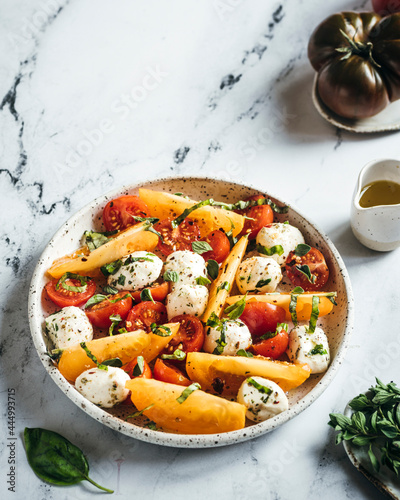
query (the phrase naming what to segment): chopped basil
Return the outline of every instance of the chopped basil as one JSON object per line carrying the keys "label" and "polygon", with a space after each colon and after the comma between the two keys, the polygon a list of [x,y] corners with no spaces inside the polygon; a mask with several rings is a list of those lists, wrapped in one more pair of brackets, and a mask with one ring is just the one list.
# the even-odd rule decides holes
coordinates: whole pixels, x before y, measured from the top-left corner
{"label": "chopped basil", "polygon": [[263,385],[262,385],[252,378],[247,378],[246,381],[249,385],[251,385],[257,389],[260,393],[265,394],[268,396],[273,392],[271,389]]}
{"label": "chopped basil", "polygon": [[111,324],[109,328],[109,335],[111,336],[113,335],[113,331],[116,325],[122,321],[122,320],[121,316],[117,314],[118,315],[110,315],[109,318],[111,320]]}
{"label": "chopped basil", "polygon": [[312,298],[312,310],[310,318],[309,326],[307,330],[307,332],[311,334],[314,333],[319,315],[319,305],[320,299],[319,297],[314,295]]}
{"label": "chopped basil", "polygon": [[219,267],[218,263],[214,260],[213,259],[209,259],[206,265],[208,274],[212,280],[214,280],[218,277],[219,271]]}
{"label": "chopped basil", "polygon": [[230,244],[230,248],[232,249],[238,241],[238,238],[233,236],[233,229],[235,229],[235,226],[231,219],[229,219],[231,224],[231,228],[227,233],[226,231],[226,235],[228,239]]}
{"label": "chopped basil", "polygon": [[108,295],[114,295],[118,293],[118,289],[110,285],[105,285],[103,288],[103,292]]}
{"label": "chopped basil", "polygon": [[120,297],[115,298],[117,299],[112,299],[105,295],[101,294],[97,294],[91,297],[86,303],[84,307],[84,309],[101,302],[105,300],[107,300],[111,303],[115,303],[130,297],[131,298],[133,297],[128,293],[126,293],[126,294]]}
{"label": "chopped basil", "polygon": [[124,262],[120,259],[119,259],[115,261],[107,264],[101,267],[100,269],[104,276],[107,277],[111,275],[114,275],[121,267],[123,263]]}
{"label": "chopped basil", "polygon": [[[55,288],[59,291],[60,285],[64,289],[68,291],[80,293],[86,291],[87,287],[87,283],[90,278],[88,277],[69,272],[65,272],[58,281]],[[72,286],[65,283],[67,279],[74,279],[80,282],[81,286]]]}
{"label": "chopped basil", "polygon": [[227,307],[224,311],[224,313],[228,315],[228,316],[231,320],[235,320],[239,318],[242,314],[244,311],[246,303],[247,293],[246,291],[246,294],[240,299],[233,304]]}
{"label": "chopped basil", "polygon": [[185,219],[189,215],[195,210],[204,206],[210,205],[214,203],[214,200],[210,199],[207,199],[196,204],[191,207],[184,210],[183,213],[171,222],[171,226],[173,229],[178,227]]}
{"label": "chopped basil", "polygon": [[300,243],[302,244],[298,244],[294,251],[294,254],[299,257],[304,256],[311,250],[311,247],[309,245]]}
{"label": "chopped basil", "polygon": [[295,287],[295,288],[291,293],[291,298],[289,306],[289,311],[291,315],[292,321],[295,327],[298,323],[297,318],[297,301],[298,295],[304,293],[304,292],[303,288],[299,287]]}
{"label": "chopped basil", "polygon": [[222,290],[225,290],[229,292],[230,288],[230,285],[228,281],[224,281],[222,284],[217,287],[217,293]]}
{"label": "chopped basil", "polygon": [[207,321],[206,326],[215,327],[217,327],[221,325],[221,321],[214,311],[212,313]]}
{"label": "chopped basil", "polygon": [[122,328],[118,329],[118,333],[120,334],[127,333],[129,332],[125,329],[127,328]]}
{"label": "chopped basil", "polygon": [[179,274],[175,271],[168,270],[164,272],[163,276],[163,280],[166,281],[171,282],[175,282],[175,283],[179,281]]}
{"label": "chopped basil", "polygon": [[227,344],[226,339],[226,331],[227,327],[226,325],[226,321],[221,321],[219,326],[217,328],[218,331],[220,331],[220,335],[219,339],[216,340],[217,347],[214,349],[213,354],[216,355],[220,355],[223,353],[224,349]]}
{"label": "chopped basil", "polygon": [[287,332],[288,330],[288,324],[284,323],[278,323],[276,328],[275,332],[268,332],[259,337],[259,340],[264,340],[273,338],[277,336],[283,330]]}
{"label": "chopped basil", "polygon": [[258,281],[256,285],[256,288],[261,288],[267,285],[271,282],[271,278],[269,278],[267,279]]}
{"label": "chopped basil", "polygon": [[89,349],[86,344],[86,342],[81,342],[80,344],[81,348],[85,351],[86,355],[95,363],[98,368],[103,370],[108,371],[108,369],[107,365],[99,363],[96,357]]}
{"label": "chopped basil", "polygon": [[177,402],[181,404],[185,402],[188,397],[195,391],[201,389],[201,385],[195,382],[196,383],[193,383],[184,389],[184,390],[181,394],[176,400]]}
{"label": "chopped basil", "polygon": [[144,261],[154,262],[154,260],[150,257],[155,257],[155,255],[151,253],[147,253],[147,256],[145,257],[135,257],[131,255],[127,257],[127,258],[123,264],[123,266],[127,266],[133,263],[138,262],[146,262]]}
{"label": "chopped basil", "polygon": [[202,254],[206,252],[212,251],[213,249],[209,243],[205,241],[193,241],[192,244],[192,251],[199,254]]}
{"label": "chopped basil", "polygon": [[117,281],[119,285],[123,286],[125,285],[126,277],[125,275],[121,274],[118,278],[119,279]]}
{"label": "chopped basil", "polygon": [[308,265],[296,265],[295,268],[301,273],[305,276],[310,283],[315,283],[316,279],[316,276],[311,274],[311,271]]}
{"label": "chopped basil", "polygon": [[153,404],[151,404],[140,411],[138,411],[132,414],[127,416],[125,419],[126,420],[130,418],[135,418],[143,415],[144,412],[150,409],[154,406],[154,402]]}
{"label": "chopped basil", "polygon": [[150,326],[152,333],[162,337],[167,337],[173,334],[170,328],[164,325],[157,325],[156,323],[152,323]]}
{"label": "chopped basil", "polygon": [[159,220],[158,218],[152,217],[145,217],[135,216],[131,214],[129,214],[135,221],[140,222],[146,222],[150,224],[154,224],[158,222]]}
{"label": "chopped basil", "polygon": [[270,248],[268,248],[259,244],[258,243],[256,248],[259,253],[264,255],[271,256],[275,254],[279,255],[279,256],[283,254],[284,250],[282,246],[280,245],[276,245]]}
{"label": "chopped basil", "polygon": [[111,240],[110,239],[109,236],[115,235],[118,231],[117,230],[113,231],[106,232],[84,231],[84,241],[91,252]]}
{"label": "chopped basil", "polygon": [[233,204],[229,204],[221,202],[214,202],[213,205],[217,205],[224,209],[229,210],[242,210],[256,206],[263,205],[269,205],[274,212],[280,214],[287,213],[289,209],[289,206],[280,207],[278,206],[268,198],[260,198],[256,200],[251,200],[245,201],[241,200]]}
{"label": "chopped basil", "polygon": [[143,374],[144,368],[144,357],[142,356],[138,356],[137,359],[137,363],[134,368],[132,372],[133,377],[138,377]]}
{"label": "chopped basil", "polygon": [[53,349],[50,354],[47,350],[45,354],[51,358],[54,361],[58,362],[64,350],[59,348],[57,349]]}
{"label": "chopped basil", "polygon": [[141,301],[145,302],[146,301],[150,301],[154,303],[155,303],[151,293],[151,290],[147,288],[146,288],[142,290],[140,294]]}
{"label": "chopped basil", "polygon": [[245,357],[252,358],[254,357],[252,353],[244,350],[245,349],[241,349],[237,351],[236,355],[239,356]]}
{"label": "chopped basil", "polygon": [[123,365],[123,364],[120,358],[116,357],[118,358],[114,358],[103,361],[102,364],[103,365],[115,367],[121,368]]}
{"label": "chopped basil", "polygon": [[199,278],[198,276],[195,280],[198,286],[199,285],[205,286],[210,284],[211,282],[208,278],[201,276]]}
{"label": "chopped basil", "polygon": [[324,355],[328,354],[326,348],[325,350],[322,344],[318,344],[308,353],[311,355]]}
{"label": "chopped basil", "polygon": [[186,357],[186,353],[179,349],[177,349],[170,355],[166,354],[162,354],[161,357],[163,359],[177,360],[181,361],[185,359]]}

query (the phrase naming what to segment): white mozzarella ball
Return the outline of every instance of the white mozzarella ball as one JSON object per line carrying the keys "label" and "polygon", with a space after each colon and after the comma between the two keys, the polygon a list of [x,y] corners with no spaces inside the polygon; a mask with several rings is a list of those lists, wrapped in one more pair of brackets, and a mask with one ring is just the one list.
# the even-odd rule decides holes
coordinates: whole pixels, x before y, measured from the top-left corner
{"label": "white mozzarella ball", "polygon": [[242,383],[237,396],[237,401],[247,407],[246,417],[252,421],[259,422],[269,419],[287,410],[289,406],[287,397],[281,388],[275,383],[262,377],[255,376],[247,379]]}
{"label": "white mozzarella ball", "polygon": [[307,363],[311,369],[311,373],[315,374],[324,372],[328,367],[330,360],[329,346],[327,337],[323,330],[319,327],[316,328],[314,333],[308,333],[308,326],[302,325],[292,329],[289,335],[289,345],[287,350],[287,354],[291,361],[301,363]]}
{"label": "white mozzarella ball", "polygon": [[123,259],[123,263],[119,270],[114,274],[108,277],[108,284],[120,290],[140,290],[150,285],[157,280],[161,272],[163,264],[162,260],[154,254],[146,251],[136,251]]}
{"label": "white mozzarella ball", "polygon": [[125,388],[125,384],[130,378],[126,372],[120,368],[108,366],[107,370],[97,368],[93,368],[85,371],[76,379],[75,384],[76,389],[87,399],[97,405],[106,408],[110,408],[123,401],[129,396],[129,390]]}
{"label": "white mozzarella ball", "polygon": [[56,348],[66,348],[81,342],[92,340],[93,336],[93,328],[85,313],[80,308],[73,306],[66,307],[55,313],[49,316],[45,320],[45,324],[48,335]]}
{"label": "white mozzarella ball", "polygon": [[241,349],[247,350],[252,345],[252,338],[248,327],[240,320],[222,320],[223,327],[219,326],[215,327],[207,327],[206,330],[205,341],[203,346],[204,352],[213,353],[217,348],[220,355],[236,355],[237,351]]}
{"label": "white mozzarella ball", "polygon": [[207,287],[199,285],[190,285],[186,284],[175,288],[167,297],[166,306],[169,320],[175,316],[185,314],[197,316],[201,316],[204,312],[207,305],[209,293]]}
{"label": "white mozzarella ball", "polygon": [[205,261],[203,257],[197,253],[186,250],[181,251],[175,251],[168,256],[164,264],[164,271],[176,272],[179,277],[178,283],[171,283],[176,287],[185,284],[196,285],[196,278],[201,277],[206,277],[207,273]]}
{"label": "white mozzarella ball", "polygon": [[279,256],[277,253],[272,255],[271,257],[276,260],[278,264],[283,265],[285,262],[290,252],[296,248],[298,244],[304,244],[305,242],[304,238],[299,229],[289,224],[279,223],[274,223],[266,227],[263,227],[259,232],[256,239],[257,244],[258,244],[269,249],[280,244],[283,249],[283,254]]}
{"label": "white mozzarella ball", "polygon": [[257,256],[244,260],[239,267],[236,276],[236,282],[239,289],[243,294],[248,291],[252,293],[270,293],[275,291],[277,286],[282,279],[282,274],[280,265],[271,257],[255,257]]}

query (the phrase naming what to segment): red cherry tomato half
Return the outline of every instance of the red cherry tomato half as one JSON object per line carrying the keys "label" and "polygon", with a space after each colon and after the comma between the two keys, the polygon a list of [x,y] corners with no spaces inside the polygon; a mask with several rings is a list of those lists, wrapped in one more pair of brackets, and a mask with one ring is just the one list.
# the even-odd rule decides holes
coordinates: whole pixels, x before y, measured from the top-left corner
{"label": "red cherry tomato half", "polygon": [[252,345],[251,349],[255,354],[274,359],[278,359],[283,355],[287,348],[289,343],[289,337],[288,333],[284,328],[280,328],[275,336],[271,338],[258,341]]}
{"label": "red cherry tomato half", "polygon": [[153,373],[154,371],[154,379],[162,381],[168,383],[180,385],[184,386],[188,386],[192,383],[185,375],[183,372],[176,367],[158,358],[155,363]]}
{"label": "red cherry tomato half", "polygon": [[[156,283],[155,283],[146,289],[149,289],[154,300],[154,301],[158,302],[162,302],[165,298],[167,295],[169,290],[169,286],[168,282],[163,282],[162,284]],[[130,292],[135,302],[137,303],[141,302],[141,292],[144,290],[139,290],[141,291]]]}
{"label": "red cherry tomato half", "polygon": [[[93,296],[96,290],[96,283],[92,280],[87,280],[85,290],[81,292],[77,292],[66,290],[60,282],[57,290],[57,285],[60,281],[56,279],[49,282],[45,285],[45,289],[48,296],[56,305],[62,308],[70,306],[74,306],[78,307],[86,303],[89,298]],[[66,286],[83,287],[79,279],[67,279],[63,282]]]}
{"label": "red cherry tomato half", "polygon": [[159,250],[166,256],[177,250],[188,250],[192,251],[192,242],[198,240],[200,236],[200,230],[197,224],[189,219],[185,219],[177,228],[172,228],[171,223],[174,219],[168,218],[157,223],[154,227],[161,235],[163,239],[159,239],[158,246]]}
{"label": "red cherry tomato half", "polygon": [[[311,247],[310,251],[303,256],[296,256],[294,252],[290,252],[286,261],[286,272],[288,277],[294,286],[301,286],[306,291],[317,291],[324,287],[329,278],[329,270],[323,255],[318,249]],[[301,266],[308,266],[311,274],[311,282],[307,275],[298,268]]]}
{"label": "red cherry tomato half", "polygon": [[277,327],[278,323],[282,323],[285,321],[286,313],[282,307],[276,305],[263,302],[255,302],[247,302],[240,318],[247,326],[252,335],[258,337],[268,332],[275,332]]}
{"label": "red cherry tomato half", "polygon": [[123,321],[125,320],[132,306],[132,299],[129,293],[123,291],[114,295],[110,295],[104,300],[86,309],[85,312],[91,324],[99,328],[109,328],[112,323],[109,316],[115,315],[119,315]]}
{"label": "red cherry tomato half", "polygon": [[137,196],[128,196],[122,196],[108,202],[103,211],[103,221],[107,231],[113,231],[117,230],[120,231],[138,223],[132,216],[147,217],[149,213],[149,209],[146,203]]}
{"label": "red cherry tomato half", "polygon": [[203,346],[205,336],[204,335],[204,330],[202,322],[197,317],[190,315],[179,315],[170,320],[171,323],[181,323],[178,332],[170,342],[164,351],[165,354],[171,354],[178,348],[186,353],[191,352],[197,352],[201,350]]}
{"label": "red cherry tomato half", "polygon": [[167,314],[166,307],[160,302],[145,301],[134,306],[129,313],[126,320],[126,329],[129,331],[134,331],[140,329],[147,331],[150,331],[150,327],[152,323],[156,323],[158,325],[163,324],[167,322]]}
{"label": "red cherry tomato half", "polygon": [[222,263],[226,258],[230,252],[230,245],[229,240],[225,233],[221,231],[217,230],[210,233],[205,237],[202,241],[209,243],[213,250],[203,253],[202,255],[205,260],[213,259],[219,263]]}
{"label": "red cherry tomato half", "polygon": [[249,239],[255,239],[258,233],[263,227],[267,226],[273,222],[273,211],[269,205],[261,205],[259,206],[255,206],[245,211],[245,215],[250,219],[246,219],[244,225],[241,235],[249,234]]}
{"label": "red cherry tomato half", "polygon": [[142,359],[143,363],[143,370],[141,374],[137,375],[134,372],[138,362],[138,358],[136,357],[129,362],[125,365],[123,366],[123,370],[129,375],[131,379],[136,378],[144,378],[151,379],[152,377],[152,372],[149,365],[148,364],[144,359]]}
{"label": "red cherry tomato half", "polygon": [[372,0],[372,6],[374,11],[383,17],[397,12],[400,12],[400,0]]}

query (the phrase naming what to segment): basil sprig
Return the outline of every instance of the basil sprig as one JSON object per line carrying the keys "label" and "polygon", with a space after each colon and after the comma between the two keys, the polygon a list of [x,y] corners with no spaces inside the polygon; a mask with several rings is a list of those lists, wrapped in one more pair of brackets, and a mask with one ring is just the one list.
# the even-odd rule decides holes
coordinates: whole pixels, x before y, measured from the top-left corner
{"label": "basil sprig", "polygon": [[291,293],[291,297],[289,307],[289,311],[291,315],[292,321],[295,327],[298,323],[297,318],[297,301],[298,295],[304,293],[304,289],[301,287],[295,287]]}
{"label": "basil sprig", "polygon": [[192,244],[192,251],[199,254],[202,254],[213,250],[213,249],[209,243],[205,241],[193,241]]}
{"label": "basil sprig", "polygon": [[233,304],[227,307],[224,311],[224,313],[228,315],[228,316],[231,320],[235,320],[239,318],[242,314],[244,311],[248,292],[246,292],[246,294],[240,299]]}
{"label": "basil sprig", "polygon": [[180,404],[184,403],[189,396],[195,391],[201,389],[201,385],[195,382],[196,383],[193,383],[184,389],[184,390],[181,394],[176,400],[179,404]]}
{"label": "basil sprig", "polygon": [[[68,291],[80,293],[86,291],[87,287],[87,282],[92,278],[69,272],[65,272],[58,281],[55,288],[59,291],[60,285],[64,289]],[[74,279],[80,282],[81,286],[67,285],[65,281],[69,279]]]}
{"label": "basil sprig", "polygon": [[69,486],[78,483],[83,480],[86,480],[101,490],[113,494],[113,490],[101,486],[89,477],[89,465],[87,460],[82,451],[67,439],[55,432],[41,428],[25,428],[24,433],[24,441],[28,462],[32,469],[39,478],[51,484],[62,486]]}
{"label": "basil sprig", "polygon": [[265,247],[258,243],[256,248],[258,252],[263,255],[270,256],[274,255],[276,254],[280,256],[284,253],[284,248],[280,245],[276,245],[270,248]]}

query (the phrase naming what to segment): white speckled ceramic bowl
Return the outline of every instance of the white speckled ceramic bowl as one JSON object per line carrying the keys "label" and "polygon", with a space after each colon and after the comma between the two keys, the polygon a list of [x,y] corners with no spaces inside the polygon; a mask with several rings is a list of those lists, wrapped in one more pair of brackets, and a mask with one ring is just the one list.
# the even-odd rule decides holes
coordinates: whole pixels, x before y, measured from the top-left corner
{"label": "white speckled ceramic bowl", "polygon": [[[32,337],[40,358],[46,369],[57,385],[73,402],[98,421],[122,433],[144,441],[166,446],[196,448],[222,446],[247,440],[269,432],[294,417],[316,400],[329,385],[341,364],[348,346],[353,323],[353,297],[349,278],[343,262],[335,247],[319,229],[296,210],[290,207],[288,214],[275,216],[277,221],[288,221],[299,228],[310,245],[318,247],[324,254],[330,269],[330,277],[326,289],[338,291],[337,305],[331,314],[320,319],[319,323],[328,335],[331,351],[331,363],[327,373],[312,377],[297,389],[289,393],[290,406],[289,410],[267,421],[257,424],[249,423],[244,429],[227,433],[208,435],[184,435],[150,430],[145,427],[144,421],[139,419],[135,424],[127,423],[123,418],[132,412],[132,408],[122,406],[109,410],[102,409],[85,399],[60,373],[46,354],[47,346],[43,330],[44,318],[51,312],[55,310],[43,293],[43,288],[47,280],[45,273],[55,259],[71,252],[77,248],[84,230],[92,228],[102,230],[102,209],[108,201],[123,194],[137,194],[138,188],[144,186],[151,189],[172,192],[183,192],[194,199],[205,199],[211,197],[218,200],[233,202],[261,191],[256,188],[222,180],[203,178],[167,178],[130,186],[126,186],[98,198],[75,214],[62,226],[49,243],[40,258],[33,275],[29,296],[29,314]],[[282,206],[285,202],[275,197],[270,193],[265,193]]]}

